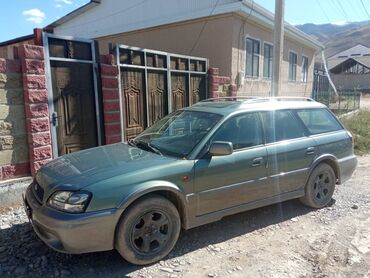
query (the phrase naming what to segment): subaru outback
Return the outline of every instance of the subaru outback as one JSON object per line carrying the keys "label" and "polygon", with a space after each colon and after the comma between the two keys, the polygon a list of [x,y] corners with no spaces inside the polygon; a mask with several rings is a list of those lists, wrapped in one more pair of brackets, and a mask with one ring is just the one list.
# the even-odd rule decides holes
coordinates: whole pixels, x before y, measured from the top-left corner
{"label": "subaru outback", "polygon": [[79,253],[102,251],[115,249],[128,261],[135,264],[147,264],[160,260],[172,250],[178,238],[181,228],[187,229],[219,220],[225,216],[292,199],[299,198],[304,205],[317,209],[327,206],[332,198],[335,186],[349,180],[358,162],[353,151],[353,138],[326,106],[310,99],[290,98],[247,98],[231,97],[205,100],[187,108],[176,111],[160,120],[127,143],[121,143],[89,149],[62,156],[48,163],[40,169],[26,191],[24,202],[26,210],[35,232],[50,247],[60,252]]}

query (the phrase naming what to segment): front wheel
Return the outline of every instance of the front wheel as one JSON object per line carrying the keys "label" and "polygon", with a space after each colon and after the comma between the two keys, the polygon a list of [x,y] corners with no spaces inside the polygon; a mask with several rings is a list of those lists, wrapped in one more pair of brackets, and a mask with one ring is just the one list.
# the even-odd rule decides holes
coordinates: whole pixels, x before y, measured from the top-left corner
{"label": "front wheel", "polygon": [[177,241],[181,227],[181,223],[179,214],[172,202],[159,195],[152,195],[143,198],[138,201],[126,211],[118,225],[118,231],[116,239],[116,248],[123,258],[129,262],[134,264],[141,265],[149,264],[160,260],[167,255],[173,248]]}
{"label": "front wheel", "polygon": [[306,205],[313,208],[322,208],[329,204],[332,198],[335,189],[336,177],[332,167],[325,163],[321,163],[313,170],[307,183],[305,189],[305,196],[299,199],[301,202]]}

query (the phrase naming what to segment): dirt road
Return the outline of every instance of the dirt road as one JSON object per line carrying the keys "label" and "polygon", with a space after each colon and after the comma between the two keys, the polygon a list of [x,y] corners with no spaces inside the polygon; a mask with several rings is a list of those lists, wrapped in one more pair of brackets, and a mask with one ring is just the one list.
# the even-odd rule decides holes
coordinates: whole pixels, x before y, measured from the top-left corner
{"label": "dirt road", "polygon": [[165,261],[146,267],[137,267],[128,264],[114,251],[80,255],[67,255],[56,253],[44,245],[35,235],[31,229],[22,208],[15,208],[7,212],[0,213],[0,277],[35,277],[39,276],[48,277],[209,277],[370,277],[370,156],[359,157],[359,165],[352,179],[345,184],[337,187],[332,206],[319,210],[312,210],[302,206],[298,201],[294,200],[228,217],[218,222],[183,232],[175,249]]}

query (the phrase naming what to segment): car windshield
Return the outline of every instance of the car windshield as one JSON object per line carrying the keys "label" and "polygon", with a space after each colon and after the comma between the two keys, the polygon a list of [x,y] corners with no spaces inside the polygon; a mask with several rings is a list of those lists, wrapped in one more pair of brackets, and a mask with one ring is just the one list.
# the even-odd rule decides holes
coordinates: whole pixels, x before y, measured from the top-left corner
{"label": "car windshield", "polygon": [[166,155],[178,157],[187,157],[193,149],[215,125],[219,122],[222,117],[222,115],[212,113],[192,111],[183,110],[179,110],[165,117],[154,124],[132,140],[129,143],[141,148],[157,153],[161,155]]}

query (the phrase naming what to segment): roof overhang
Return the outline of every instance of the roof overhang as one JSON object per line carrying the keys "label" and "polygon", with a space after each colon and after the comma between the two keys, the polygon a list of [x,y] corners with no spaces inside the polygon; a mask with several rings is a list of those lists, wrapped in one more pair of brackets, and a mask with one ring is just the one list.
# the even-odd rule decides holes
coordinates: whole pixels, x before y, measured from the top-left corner
{"label": "roof overhang", "polygon": [[[216,6],[213,10],[211,16],[210,13],[209,8],[190,12],[171,18],[157,18],[152,20],[148,20],[142,23],[128,24],[124,26],[119,26],[111,27],[110,31],[103,34],[96,33],[97,37],[103,37],[121,33],[132,32],[149,28],[153,28],[165,25],[183,22],[193,20],[198,20],[203,18],[231,13],[235,13],[245,18],[245,19],[253,21],[271,30],[274,28],[274,14],[254,2],[250,0],[238,0],[234,2]],[[324,45],[285,21],[285,36],[306,46],[316,50],[324,49]],[[89,3],[70,13],[49,25],[45,28],[55,28],[72,19],[93,8],[101,3],[101,0],[91,0]]]}
{"label": "roof overhang", "polygon": [[[236,12],[240,15],[256,22],[272,30],[274,29],[274,14],[269,11],[261,6],[253,3],[255,2],[248,0],[242,0],[240,9]],[[287,37],[300,42],[308,46],[317,50],[324,49],[324,45],[307,34],[301,31],[297,28],[285,21],[284,26],[284,32]]]}
{"label": "roof overhang", "polygon": [[18,43],[34,39],[34,35],[32,34],[28,35],[19,37],[9,40],[2,42],[0,42],[0,47],[2,47]]}
{"label": "roof overhang", "polygon": [[71,12],[57,20],[45,27],[46,30],[51,28],[52,29],[59,26],[68,21],[76,17],[93,8],[101,3],[101,0],[91,0],[88,3]]}

